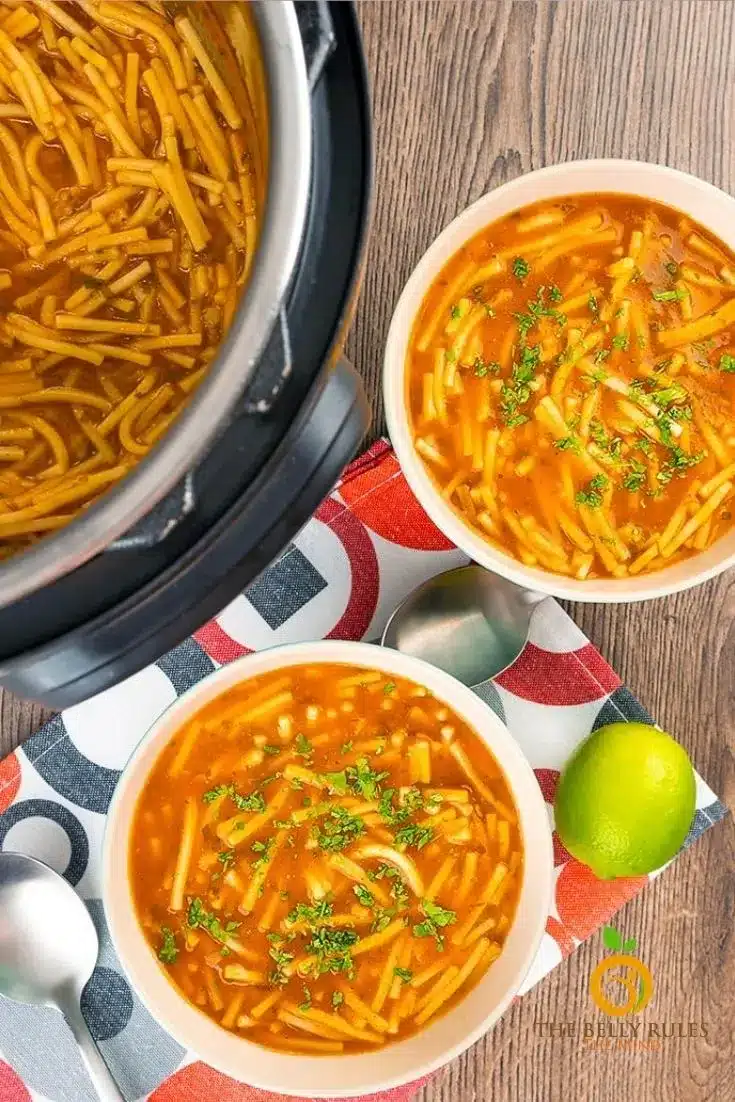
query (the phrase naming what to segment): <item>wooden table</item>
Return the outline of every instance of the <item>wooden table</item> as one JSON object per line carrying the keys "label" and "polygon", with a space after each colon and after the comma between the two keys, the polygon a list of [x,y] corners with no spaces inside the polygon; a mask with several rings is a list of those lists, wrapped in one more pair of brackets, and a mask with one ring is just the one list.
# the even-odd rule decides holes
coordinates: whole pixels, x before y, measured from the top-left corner
{"label": "wooden table", "polygon": [[[388,320],[402,285],[423,250],[453,216],[488,189],[535,167],[579,157],[624,156],[663,162],[695,173],[730,191],[735,187],[733,126],[735,95],[735,2],[643,2],[624,0],[557,3],[453,0],[376,0],[359,5],[373,85],[377,165],[375,219],[362,296],[348,348],[375,398],[375,431],[383,427],[377,381]],[[735,830],[730,820],[711,831],[616,920],[627,936],[634,935],[656,982],[655,998],[643,1016],[646,1022],[705,1024],[707,1039],[666,1039],[659,1053],[588,1052],[577,1039],[542,1036],[537,1023],[600,1020],[586,993],[590,971],[603,952],[597,936],[513,1008],[492,1033],[422,1092],[421,1102],[727,1102],[735,1101],[735,922]],[[688,747],[700,772],[732,808],[735,797],[735,572],[696,590],[664,601],[625,607],[573,606],[571,614],[656,717]],[[19,703],[5,695],[0,701],[0,750],[9,750],[33,732],[45,716],[39,707]]]}

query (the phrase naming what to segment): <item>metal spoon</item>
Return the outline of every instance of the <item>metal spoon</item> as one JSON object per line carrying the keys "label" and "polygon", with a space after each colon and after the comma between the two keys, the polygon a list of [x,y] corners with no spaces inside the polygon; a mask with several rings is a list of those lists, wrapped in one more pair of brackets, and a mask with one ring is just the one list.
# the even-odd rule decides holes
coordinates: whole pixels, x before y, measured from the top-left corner
{"label": "metal spoon", "polygon": [[24,855],[0,852],[0,994],[17,1002],[55,1007],[63,1014],[77,1042],[87,1070],[101,1102],[125,1102],[98,1050],[82,1015],[80,1003],[82,992],[94,969],[99,951],[97,932],[84,903],[64,878],[40,861]]}
{"label": "metal spoon", "polygon": [[475,686],[495,676],[514,662],[525,646],[534,610],[546,596],[522,588],[474,564],[470,564],[435,576],[414,590],[391,615],[383,634],[382,645],[419,657],[451,674],[466,685]]}

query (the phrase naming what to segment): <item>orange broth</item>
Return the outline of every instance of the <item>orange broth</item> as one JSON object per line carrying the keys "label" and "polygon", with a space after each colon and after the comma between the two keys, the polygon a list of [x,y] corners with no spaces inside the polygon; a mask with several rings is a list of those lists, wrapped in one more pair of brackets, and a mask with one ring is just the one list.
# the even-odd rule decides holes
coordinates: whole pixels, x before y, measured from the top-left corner
{"label": "orange broth", "polygon": [[515,806],[507,782],[485,743],[451,708],[418,684],[358,666],[326,664],[298,666],[255,678],[223,694],[189,721],[160,754],[139,799],[131,832],[129,870],[139,921],[153,952],[182,995],[221,1026],[268,1047],[295,1052],[333,1054],[371,1050],[414,1033],[461,999],[500,955],[515,912],[522,876],[522,845]]}
{"label": "orange broth", "polygon": [[523,208],[488,226],[450,259],[428,291],[414,325],[407,357],[407,398],[415,445],[444,499],[484,538],[524,563],[579,579],[634,575],[666,567],[701,551],[731,528],[735,462],[735,255],[707,230],[668,206],[628,195],[596,194],[568,197]]}

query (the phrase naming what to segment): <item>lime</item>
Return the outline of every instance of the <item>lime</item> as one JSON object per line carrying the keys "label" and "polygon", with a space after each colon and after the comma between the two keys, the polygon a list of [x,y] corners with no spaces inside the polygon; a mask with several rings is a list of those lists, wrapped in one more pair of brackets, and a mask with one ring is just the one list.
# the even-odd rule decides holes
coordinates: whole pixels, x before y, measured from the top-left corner
{"label": "lime", "polygon": [[602,879],[645,875],[660,867],[676,854],[686,837],[695,812],[695,776],[688,754],[670,735],[654,727],[634,722],[605,725],[592,733],[577,749],[561,775],[555,799],[555,816],[558,835],[569,852]]}

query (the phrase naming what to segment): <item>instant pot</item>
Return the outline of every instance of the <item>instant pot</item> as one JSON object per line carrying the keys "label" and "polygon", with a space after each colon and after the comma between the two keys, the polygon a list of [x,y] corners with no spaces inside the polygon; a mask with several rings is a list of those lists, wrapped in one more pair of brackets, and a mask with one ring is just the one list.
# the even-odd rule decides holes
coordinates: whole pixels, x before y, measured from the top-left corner
{"label": "instant pot", "polygon": [[69,706],[114,684],[153,661],[218,612],[278,555],[313,513],[356,450],[370,420],[361,381],[339,352],[355,296],[368,217],[372,169],[368,87],[359,30],[352,3],[262,1],[252,4],[264,64],[268,99],[269,165],[265,216],[252,276],[216,362],[188,406],[152,452],[115,488],[63,529],[0,565],[0,685],[56,708]]}

